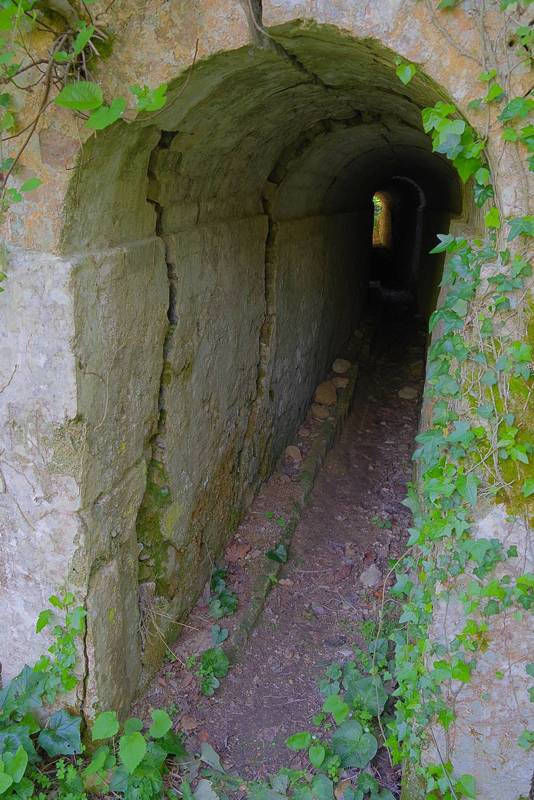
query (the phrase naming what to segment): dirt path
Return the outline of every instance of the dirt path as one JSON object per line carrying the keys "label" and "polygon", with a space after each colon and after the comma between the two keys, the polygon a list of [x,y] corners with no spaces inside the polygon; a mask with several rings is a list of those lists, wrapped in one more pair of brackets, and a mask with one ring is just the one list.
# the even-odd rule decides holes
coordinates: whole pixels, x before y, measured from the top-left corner
{"label": "dirt path", "polygon": [[[328,456],[312,492],[311,500],[294,534],[288,563],[284,566],[279,583],[271,591],[260,620],[238,660],[212,699],[195,694],[195,686],[178,690],[175,700],[190,725],[193,745],[205,739],[218,751],[227,767],[251,778],[264,777],[283,766],[298,766],[299,756],[285,748],[285,739],[296,730],[311,729],[311,716],[320,710],[323,701],[317,684],[329,663],[350,658],[352,645],[373,637],[382,577],[387,573],[389,560],[401,555],[409,514],[401,502],[412,473],[411,454],[419,416],[419,400],[422,388],[425,334],[410,308],[398,302],[385,307],[369,361],[361,366],[353,411],[337,444]],[[414,392],[400,392],[407,387]]]}

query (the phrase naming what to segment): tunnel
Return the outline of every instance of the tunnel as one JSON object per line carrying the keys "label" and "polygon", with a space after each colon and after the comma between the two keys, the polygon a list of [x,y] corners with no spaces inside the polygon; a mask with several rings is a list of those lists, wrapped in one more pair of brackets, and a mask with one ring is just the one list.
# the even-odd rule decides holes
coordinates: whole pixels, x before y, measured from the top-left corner
{"label": "tunnel", "polygon": [[[89,535],[84,546],[91,564],[105,564],[92,572],[88,597],[89,619],[107,619],[103,602],[117,610],[113,623],[93,627],[96,681],[120,705],[145,673],[152,671],[163,654],[156,638],[152,653],[140,631],[147,607],[157,606],[166,616],[166,634],[175,635],[206,581],[209,568],[307,413],[316,387],[364,314],[371,283],[392,285],[414,296],[414,312],[427,319],[436,304],[443,265],[442,255],[429,255],[437,236],[464,213],[464,191],[448,161],[434,152],[421,124],[421,109],[444,98],[444,92],[421,73],[406,87],[395,76],[395,55],[373,40],[359,40],[328,26],[297,22],[270,31],[268,46],[221,53],[196,64],[172,85],[167,107],[131,125],[120,124],[87,142],[70,192],[63,240],[64,252],[76,256],[77,361],[79,393],[88,435],[84,512]],[[373,198],[379,197],[386,221],[381,239],[373,235]]]}

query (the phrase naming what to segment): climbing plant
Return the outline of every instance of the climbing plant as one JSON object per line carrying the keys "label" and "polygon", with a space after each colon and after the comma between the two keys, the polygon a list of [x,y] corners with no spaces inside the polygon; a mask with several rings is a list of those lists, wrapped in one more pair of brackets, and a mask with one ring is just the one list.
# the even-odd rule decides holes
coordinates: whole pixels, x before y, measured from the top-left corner
{"label": "climbing plant", "polygon": [[[454,722],[458,687],[472,680],[479,656],[488,646],[492,620],[531,613],[534,602],[534,575],[517,570],[518,549],[475,532],[475,507],[489,497],[498,501],[526,527],[531,523],[534,492],[532,414],[534,322],[525,338],[517,335],[528,313],[529,252],[534,234],[534,216],[505,216],[493,180],[486,133],[476,131],[451,103],[442,101],[423,110],[422,121],[434,150],[450,159],[463,182],[471,182],[475,204],[483,210],[484,231],[473,239],[443,233],[433,252],[446,254],[443,301],[430,320],[432,343],[429,351],[426,396],[431,409],[431,425],[416,438],[419,479],[405,500],[414,515],[406,554],[391,568],[396,578],[390,594],[403,602],[398,624],[389,637],[383,637],[381,624],[368,654],[356,653],[356,660],[330,668],[322,684],[324,708],[316,722],[326,733],[297,732],[288,741],[289,749],[307,752],[311,773],[284,769],[266,785],[249,785],[250,796],[259,800],[277,800],[289,793],[297,800],[330,800],[343,767],[362,769],[354,786],[344,790],[345,800],[388,800],[390,793],[363,771],[384,741],[394,763],[417,763],[428,800],[458,800],[477,796],[473,776],[456,774],[439,744]],[[155,710],[147,732],[138,720],[128,720],[121,730],[113,710],[96,717],[92,741],[102,742],[88,760],[82,755],[81,718],[65,710],[54,711],[43,724],[36,711],[76,688],[76,638],[83,633],[85,613],[69,594],[51,599],[52,607],[39,616],[37,631],[53,624],[53,642],[49,654],[0,690],[0,795],[25,800],[33,796],[82,797],[90,788],[136,798],[161,797],[169,759],[185,756],[181,739],[171,732],[169,716]],[[145,111],[157,111],[166,103],[166,87],[131,86],[127,93],[106,100],[96,74],[114,44],[105,22],[109,8],[95,16],[88,1],[76,6],[65,0],[0,0],[0,81],[0,128],[3,150],[1,158],[1,211],[41,185],[39,175],[17,182],[17,165],[50,105],[72,110],[90,132]],[[500,124],[503,145],[514,149],[534,170],[534,128],[529,120],[534,107],[533,95],[512,96],[509,73],[493,60],[493,50],[483,39],[479,94],[468,106]],[[534,31],[519,18],[527,3],[501,0],[504,28],[525,65],[530,66]],[[428,635],[437,605],[457,597],[465,615],[462,626],[440,641]],[[229,667],[220,646],[221,629],[214,625],[214,647],[205,652],[198,672],[208,695]],[[231,785],[215,755],[206,751],[201,757],[212,787]],[[214,620],[224,616],[235,601],[218,578],[211,609]],[[417,65],[399,58],[396,74],[405,86],[417,75]],[[516,745],[529,750],[534,743],[534,732],[525,728]],[[445,14],[461,6],[463,0],[441,0],[436,7]],[[422,751],[430,742],[439,760],[423,765]],[[195,793],[197,800],[212,799],[202,777]],[[192,798],[188,777],[179,782],[181,797]],[[19,112],[21,97],[31,98],[35,109],[28,122],[29,100]],[[534,664],[526,664],[527,675],[534,677]],[[61,623],[53,617],[58,611],[65,615]],[[50,768],[43,766],[45,756],[53,760]]]}

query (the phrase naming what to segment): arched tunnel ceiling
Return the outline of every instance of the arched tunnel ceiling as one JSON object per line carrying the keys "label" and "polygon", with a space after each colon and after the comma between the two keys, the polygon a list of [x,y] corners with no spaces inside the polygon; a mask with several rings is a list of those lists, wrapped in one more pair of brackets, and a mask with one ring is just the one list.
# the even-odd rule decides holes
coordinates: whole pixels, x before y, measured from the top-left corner
{"label": "arched tunnel ceiling", "polygon": [[[301,216],[353,208],[394,174],[403,174],[420,184],[430,205],[460,212],[461,194],[454,172],[445,160],[431,152],[430,143],[421,126],[421,109],[443,97],[431,80],[420,74],[405,88],[395,75],[395,55],[373,40],[356,40],[332,27],[296,22],[273,31],[277,43],[274,49],[245,48],[219,54],[197,64],[171,88],[169,104],[163,111],[127,127],[121,123],[89,143],[86,161],[92,167],[78,175],[78,196],[99,198],[96,209],[74,208],[67,222],[65,241],[83,240],[88,212],[102,218],[96,237],[107,244],[120,240],[125,226],[131,231],[132,219],[126,221],[126,213],[140,218],[132,221],[141,236],[154,226],[153,208],[145,202],[148,165],[151,154],[149,198],[165,209],[167,230],[226,216],[264,213],[263,194],[276,174],[283,187],[272,207],[280,217]],[[153,149],[160,131],[172,132],[175,137],[162,148]],[[128,186],[115,187],[114,176],[127,179]],[[94,178],[103,172],[109,179],[104,187]],[[134,201],[134,191],[144,196]]]}

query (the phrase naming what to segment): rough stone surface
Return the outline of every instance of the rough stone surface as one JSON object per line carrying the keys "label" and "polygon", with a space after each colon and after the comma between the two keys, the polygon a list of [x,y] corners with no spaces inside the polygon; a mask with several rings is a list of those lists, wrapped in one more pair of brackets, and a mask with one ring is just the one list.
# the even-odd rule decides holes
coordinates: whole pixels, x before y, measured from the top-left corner
{"label": "rough stone surface", "polygon": [[302,460],[302,454],[300,450],[297,446],[293,445],[289,445],[285,450],[284,455],[286,459],[292,462],[296,463],[300,463]]}
{"label": "rough stone surface", "polygon": [[398,393],[399,399],[412,400],[417,399],[418,393],[416,389],[412,387],[407,386],[400,389]]}
{"label": "rough stone surface", "polygon": [[329,417],[329,412],[328,408],[323,405],[318,404],[314,403],[311,407],[311,414],[314,419],[321,421],[323,421]]}
{"label": "rough stone surface", "polygon": [[336,388],[337,389],[341,389],[346,388],[347,384],[348,386],[349,379],[346,377],[337,376],[332,379],[332,383]]}
{"label": "rough stone surface", "polygon": [[338,374],[342,375],[347,372],[351,368],[351,364],[348,360],[339,358],[333,362],[332,367],[332,371]]}
{"label": "rough stone surface", "polygon": [[323,381],[317,388],[314,395],[314,401],[319,404],[328,406],[336,404],[337,396],[336,388],[331,381]]}
{"label": "rough stone surface", "polygon": [[372,564],[360,574],[359,578],[361,583],[366,587],[371,588],[377,586],[381,580],[382,576],[379,570],[374,563]]}

